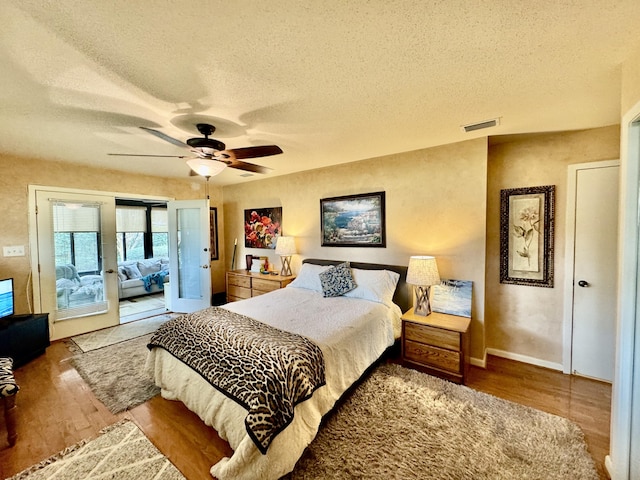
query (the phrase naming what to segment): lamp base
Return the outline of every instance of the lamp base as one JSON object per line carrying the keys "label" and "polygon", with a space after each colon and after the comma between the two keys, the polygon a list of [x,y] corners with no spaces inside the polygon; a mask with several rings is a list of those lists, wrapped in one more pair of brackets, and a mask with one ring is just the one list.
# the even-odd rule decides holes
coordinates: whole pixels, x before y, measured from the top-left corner
{"label": "lamp base", "polygon": [[429,297],[430,290],[430,286],[425,287],[417,286],[415,290],[416,296],[416,301],[414,309],[414,314],[422,316],[429,316],[432,312]]}
{"label": "lamp base", "polygon": [[282,268],[280,274],[282,276],[291,276],[292,274],[290,263],[291,261],[291,256],[281,256],[282,264]]}

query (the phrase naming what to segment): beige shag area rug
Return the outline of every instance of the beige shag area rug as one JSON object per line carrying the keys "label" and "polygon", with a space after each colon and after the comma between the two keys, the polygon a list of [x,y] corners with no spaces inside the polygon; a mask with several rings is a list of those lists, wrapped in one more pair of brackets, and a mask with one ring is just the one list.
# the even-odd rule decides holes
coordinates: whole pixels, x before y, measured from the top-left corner
{"label": "beige shag area rug", "polygon": [[81,442],[32,467],[7,480],[102,480],[107,479],[130,480],[185,480],[185,478],[173,464],[151,443],[137,426],[132,421],[122,421],[103,430],[100,436],[93,440]]}
{"label": "beige shag area rug", "polygon": [[463,480],[598,480],[598,475],[578,426],[566,419],[513,403],[394,364],[384,364],[374,370],[330,416],[287,479],[378,479]]}

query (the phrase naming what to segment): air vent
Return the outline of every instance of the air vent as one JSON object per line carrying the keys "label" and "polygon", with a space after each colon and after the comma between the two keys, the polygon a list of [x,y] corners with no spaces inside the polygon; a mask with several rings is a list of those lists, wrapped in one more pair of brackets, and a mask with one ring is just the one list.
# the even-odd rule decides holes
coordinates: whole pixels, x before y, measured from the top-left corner
{"label": "air vent", "polygon": [[499,118],[489,120],[470,124],[461,126],[464,132],[469,132],[482,129],[493,127],[499,125]]}

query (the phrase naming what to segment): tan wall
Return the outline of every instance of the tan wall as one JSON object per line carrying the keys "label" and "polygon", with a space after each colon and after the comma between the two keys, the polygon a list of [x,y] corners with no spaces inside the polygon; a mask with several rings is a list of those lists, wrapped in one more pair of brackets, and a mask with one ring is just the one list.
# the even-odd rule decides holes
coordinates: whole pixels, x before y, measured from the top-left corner
{"label": "tan wall", "polygon": [[635,53],[622,64],[621,97],[621,112],[623,116],[625,114],[640,101],[640,47],[637,48]]}
{"label": "tan wall", "polygon": [[[91,168],[60,162],[44,162],[32,159],[0,156],[0,164],[3,172],[0,178],[0,202],[3,206],[0,218],[0,246],[24,245],[27,250],[27,257],[5,257],[0,254],[0,277],[14,277],[16,293],[16,313],[28,313],[27,290],[30,271],[28,209],[28,184],[82,189],[87,190],[155,196],[172,197],[176,199],[189,199],[204,198],[204,187],[196,183],[197,189],[192,188],[192,180],[172,179],[130,174],[111,170]],[[214,291],[224,291],[224,255],[222,251],[221,260],[212,263],[212,277],[214,281]],[[211,206],[218,206],[219,223],[221,226],[224,218],[222,212],[222,193],[220,188],[211,186],[210,190]],[[224,248],[224,237],[220,235],[220,246]]]}
{"label": "tan wall", "polygon": [[[528,139],[493,145],[489,148],[487,204],[487,230],[486,295],[485,318],[487,347],[558,364],[562,364],[562,326],[564,293],[565,227],[566,215],[567,165],[619,158],[619,125],[591,130],[535,136]],[[499,284],[499,270],[500,248],[499,241],[500,189],[537,186],[556,185],[555,246],[555,288]]]}
{"label": "tan wall", "polygon": [[[235,268],[244,268],[244,254],[265,255],[266,250],[243,248],[243,215],[245,209],[283,206],[283,234],[295,236],[299,255],[294,257],[293,270],[297,272],[302,257],[311,257],[407,265],[410,255],[429,254],[436,256],[441,277],[473,280],[472,356],[481,357],[484,351],[484,294],[487,139],[478,139],[460,143],[362,161],[339,166],[224,187],[224,200],[226,255],[230,267],[234,241],[239,240]],[[320,232],[320,198],[372,192],[386,191],[386,222],[387,248],[365,248],[321,247]],[[281,262],[271,251],[270,258],[279,267]]]}

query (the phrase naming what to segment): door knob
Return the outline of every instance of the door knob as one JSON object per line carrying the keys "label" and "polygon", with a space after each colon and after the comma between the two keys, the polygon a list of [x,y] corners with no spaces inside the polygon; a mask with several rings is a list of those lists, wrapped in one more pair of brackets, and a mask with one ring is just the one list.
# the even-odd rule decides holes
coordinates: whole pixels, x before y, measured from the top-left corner
{"label": "door knob", "polygon": [[588,282],[584,280],[580,280],[578,283],[579,286],[582,287],[588,287],[589,285],[589,283]]}

